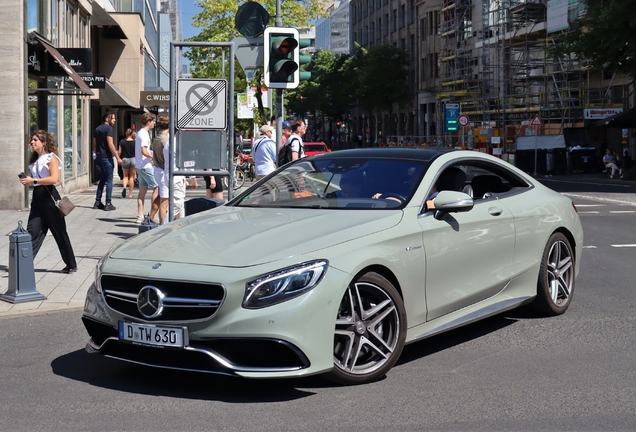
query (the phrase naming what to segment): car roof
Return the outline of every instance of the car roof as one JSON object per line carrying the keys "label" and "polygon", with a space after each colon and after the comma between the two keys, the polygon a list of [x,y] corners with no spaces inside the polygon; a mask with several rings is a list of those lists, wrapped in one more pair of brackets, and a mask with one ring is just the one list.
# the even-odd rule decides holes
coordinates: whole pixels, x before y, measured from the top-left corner
{"label": "car roof", "polygon": [[454,149],[430,149],[394,148],[365,148],[342,150],[329,153],[329,158],[354,158],[358,157],[363,158],[377,158],[400,159],[415,160],[429,162],[439,156]]}

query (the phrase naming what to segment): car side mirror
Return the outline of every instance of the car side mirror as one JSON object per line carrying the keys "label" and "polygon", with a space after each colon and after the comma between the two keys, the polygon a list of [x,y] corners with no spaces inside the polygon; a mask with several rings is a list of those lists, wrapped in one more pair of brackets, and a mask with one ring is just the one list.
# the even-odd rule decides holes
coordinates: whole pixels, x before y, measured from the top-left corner
{"label": "car side mirror", "polygon": [[438,193],[438,194],[433,201],[434,206],[433,210],[435,211],[434,215],[435,219],[441,220],[445,218],[446,214],[450,213],[465,212],[470,211],[474,205],[473,199],[467,193],[452,191],[443,191]]}

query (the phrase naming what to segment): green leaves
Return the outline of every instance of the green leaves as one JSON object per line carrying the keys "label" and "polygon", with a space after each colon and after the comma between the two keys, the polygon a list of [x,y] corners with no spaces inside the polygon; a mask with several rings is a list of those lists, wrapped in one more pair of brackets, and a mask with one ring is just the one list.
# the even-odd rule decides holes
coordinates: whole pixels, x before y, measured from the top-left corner
{"label": "green leaves", "polygon": [[573,23],[571,31],[558,36],[556,42],[556,47],[550,50],[553,54],[562,57],[572,53],[582,59],[589,61],[592,67],[596,69],[606,69],[612,72],[624,73],[630,76],[633,81],[636,77],[636,22],[633,17],[633,0],[606,0],[602,2],[590,2],[584,17],[580,18]]}

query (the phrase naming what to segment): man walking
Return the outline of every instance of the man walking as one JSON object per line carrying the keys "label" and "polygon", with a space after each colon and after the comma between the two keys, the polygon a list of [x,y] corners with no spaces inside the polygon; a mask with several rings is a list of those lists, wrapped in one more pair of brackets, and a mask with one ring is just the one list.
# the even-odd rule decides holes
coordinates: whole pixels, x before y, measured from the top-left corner
{"label": "man walking", "polygon": [[154,175],[154,171],[152,163],[152,154],[149,130],[154,127],[155,121],[155,115],[151,113],[147,112],[142,114],[140,119],[142,127],[137,134],[136,139],[136,149],[135,154],[137,175],[139,183],[139,189],[137,201],[138,207],[138,213],[136,223],[141,224],[144,219],[144,202],[146,193],[148,188],[152,188],[152,204],[150,214],[152,220],[158,211],[159,203],[157,185]]}
{"label": "man walking", "polygon": [[[118,164],[122,163],[114,144],[113,133],[113,126],[116,121],[116,115],[107,111],[103,117],[103,123],[95,129],[92,145],[93,151],[96,155],[95,160],[100,171],[100,180],[97,188],[96,199],[92,209],[102,209],[106,211],[112,211],[117,209],[112,204],[113,173],[114,169],[113,156],[116,156]],[[106,186],[106,206],[101,202],[104,186]]]}
{"label": "man walking", "polygon": [[264,125],[260,129],[260,136],[255,140],[252,151],[255,166],[256,180],[260,179],[274,171],[276,169],[277,151],[276,142],[271,138],[275,130],[272,126]]}
{"label": "man walking", "polygon": [[288,145],[291,145],[292,155],[292,161],[301,158],[305,157],[304,148],[304,144],[302,138],[306,131],[306,127],[305,122],[301,119],[296,119],[291,124],[291,129],[292,133],[288,139]]}

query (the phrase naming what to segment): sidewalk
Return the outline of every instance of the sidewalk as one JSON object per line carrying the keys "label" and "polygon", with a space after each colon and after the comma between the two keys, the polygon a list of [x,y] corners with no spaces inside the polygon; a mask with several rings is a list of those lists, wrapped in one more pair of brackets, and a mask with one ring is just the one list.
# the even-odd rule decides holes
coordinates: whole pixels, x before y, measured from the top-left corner
{"label": "sidewalk", "polygon": [[[83,307],[86,293],[94,279],[95,267],[100,258],[108,252],[112,247],[137,234],[139,225],[135,223],[137,212],[137,189],[134,189],[134,199],[121,198],[122,182],[115,181],[113,189],[113,204],[117,209],[110,212],[92,209],[95,200],[96,186],[70,194],[69,197],[76,207],[66,218],[67,227],[78,265],[78,272],[63,275],[60,271],[65,266],[53,237],[49,232],[34,262],[36,287],[37,291],[47,297],[46,300],[14,304],[0,300],[0,317],[24,313]],[[22,221],[22,226],[26,229],[29,213],[29,208],[21,211],[9,210],[0,210],[0,234],[8,235],[18,227],[18,221]],[[9,257],[9,236],[0,241],[0,293],[4,293],[8,290],[9,278],[6,269]],[[187,189],[187,198],[205,195],[204,182],[200,178],[198,190]],[[144,207],[146,214],[150,208],[150,193],[147,193]]]}

